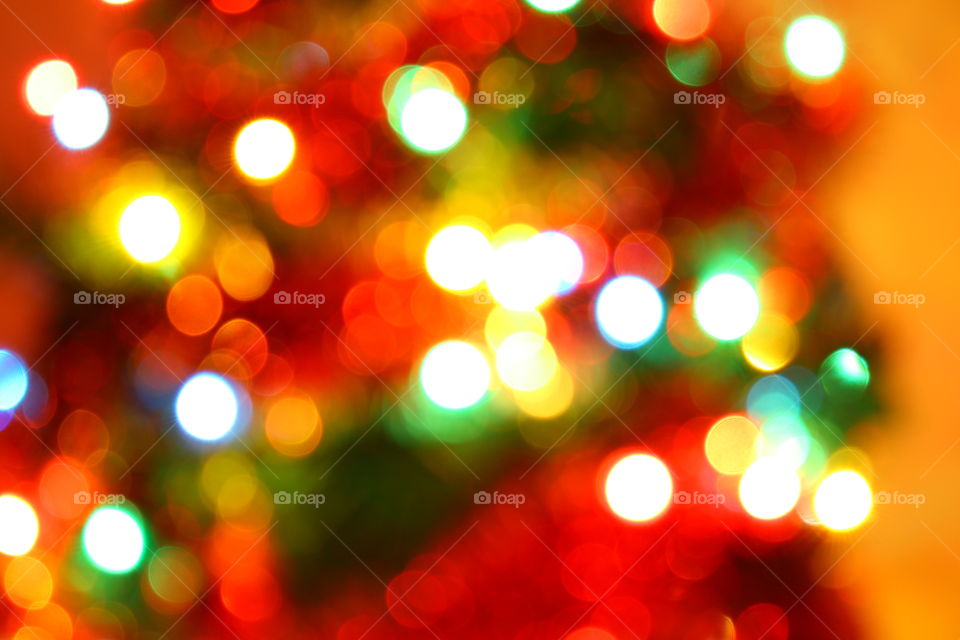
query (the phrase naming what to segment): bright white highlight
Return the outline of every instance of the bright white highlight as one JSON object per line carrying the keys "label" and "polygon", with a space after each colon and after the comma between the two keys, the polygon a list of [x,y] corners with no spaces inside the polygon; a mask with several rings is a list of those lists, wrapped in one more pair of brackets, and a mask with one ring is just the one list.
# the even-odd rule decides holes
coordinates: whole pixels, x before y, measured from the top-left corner
{"label": "bright white highlight", "polygon": [[557,277],[550,269],[550,265],[544,258],[542,251],[538,251],[538,245],[533,242],[535,238],[508,242],[493,251],[487,279],[487,285],[492,296],[499,304],[513,311],[532,311],[545,302],[557,290]]}
{"label": "bright white highlight", "polygon": [[485,357],[476,347],[461,341],[447,341],[437,345],[426,354],[421,369],[421,385],[428,398],[438,406],[449,409],[462,409],[474,405],[484,397],[490,384],[490,367]]}
{"label": "bright white highlight", "polygon": [[744,278],[728,273],[724,273],[712,277],[704,283],[694,296],[694,310],[697,321],[708,334],[720,340],[732,340],[742,337],[753,327],[759,317],[760,305],[756,291]]}
{"label": "bright white highlight", "polygon": [[576,6],[581,0],[527,0],[527,3],[531,6],[543,12],[552,13],[564,11]]}
{"label": "bright white highlight", "polygon": [[496,351],[496,366],[498,374],[505,384],[515,390],[531,392],[544,387],[552,378],[558,366],[558,360],[552,345],[541,335],[528,331],[520,331],[507,337],[501,342]]}
{"label": "bright white highlight", "polygon": [[122,214],[119,226],[120,239],[124,247],[133,258],[141,262],[148,263],[159,261],[168,255],[176,246],[180,232],[180,220],[177,210],[166,198],[156,195],[147,195],[139,198],[130,203]]}
{"label": "bright white highlight", "polygon": [[652,337],[662,322],[664,312],[662,300],[656,288],[646,280],[635,276],[621,276],[610,281],[603,287],[597,299],[595,309],[596,321],[605,339],[613,345],[622,349],[634,348],[643,344]]}
{"label": "bright white highlight", "polygon": [[403,107],[400,119],[401,130],[404,138],[412,145],[418,149],[429,152],[437,152],[445,150],[457,143],[465,131],[467,120],[467,113],[459,99],[450,92],[437,88],[428,88],[417,92],[411,96]]}
{"label": "bright white highlight", "polygon": [[216,374],[205,372],[196,374],[187,380],[181,388],[176,400],[176,417],[181,426],[189,435],[200,440],[209,441],[218,440],[228,434],[236,423],[239,409],[237,396],[232,386],[222,377]]}
{"label": "bright white highlight", "polygon": [[559,296],[572,290],[578,283],[582,275],[584,264],[582,252],[574,240],[567,235],[556,231],[549,231],[538,234],[528,241],[534,254],[540,256],[556,283],[553,292]]}
{"label": "bright white highlight", "polygon": [[0,553],[13,556],[18,556],[29,552],[36,542],[39,531],[39,523],[36,513],[30,504],[21,498],[10,494],[0,496]]}
{"label": "bright white highlight", "polygon": [[785,42],[786,53],[789,61],[794,68],[801,73],[816,78],[821,78],[830,76],[837,72],[842,64],[845,56],[845,46],[843,38],[836,26],[827,19],[817,16],[805,16],[794,21],[788,29]]}
{"label": "bright white highlight", "polygon": [[873,494],[866,480],[855,471],[846,470],[833,473],[823,479],[816,491],[814,499],[814,511],[818,520],[829,529],[841,531],[852,529],[864,522],[872,510]]}
{"label": "bright white highlight", "polygon": [[610,471],[605,481],[605,496],[612,511],[620,517],[634,522],[651,520],[666,510],[672,500],[673,488],[672,478],[666,466],[656,457],[645,454],[631,454],[619,460]]}
{"label": "bright white highlight", "polygon": [[49,60],[37,65],[28,75],[24,89],[25,97],[30,108],[39,115],[48,116],[53,114],[56,103],[66,94],[77,89],[77,77],[71,65],[63,60]]}
{"label": "bright white highlight", "polygon": [[761,458],[750,466],[742,476],[739,486],[739,495],[741,503],[746,511],[755,518],[766,520],[776,519],[788,513],[797,503],[801,490],[801,481],[795,470],[776,458]]}
{"label": "bright white highlight", "polygon": [[144,547],[144,536],[139,524],[128,512],[112,507],[104,507],[93,512],[87,521],[82,534],[84,548],[91,561],[100,568],[111,573],[125,573],[136,567],[142,558]]}
{"label": "bright white highlight", "polygon": [[252,178],[260,180],[267,180],[278,176],[288,168],[294,157],[296,145],[293,133],[284,123],[273,119],[260,119],[247,124],[239,133],[234,144],[234,156],[236,164],[243,173]]}
{"label": "bright white highlight", "polygon": [[437,233],[429,243],[426,253],[426,267],[430,276],[440,286],[451,291],[464,291],[474,288],[482,283],[486,275],[492,250],[490,243],[484,234],[475,228],[465,225],[455,225],[446,228]]}
{"label": "bright white highlight", "polygon": [[55,136],[64,147],[74,150],[84,149],[94,145],[102,138],[106,131],[110,120],[109,109],[106,101],[100,93],[92,89],[84,88],[65,93],[56,103],[53,110],[52,126]]}

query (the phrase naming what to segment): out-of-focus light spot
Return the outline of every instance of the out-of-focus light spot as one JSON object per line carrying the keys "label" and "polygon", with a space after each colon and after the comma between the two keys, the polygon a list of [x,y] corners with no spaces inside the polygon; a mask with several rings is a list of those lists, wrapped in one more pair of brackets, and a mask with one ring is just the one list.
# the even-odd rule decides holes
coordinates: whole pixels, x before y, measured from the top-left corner
{"label": "out-of-focus light spot", "polygon": [[205,441],[219,440],[228,434],[236,423],[239,411],[238,398],[232,386],[222,376],[207,372],[203,372],[194,375],[183,384],[176,398],[175,409],[178,422],[185,431],[194,438]]}
{"label": "out-of-focus light spot", "polygon": [[541,335],[531,332],[522,331],[509,336],[502,341],[496,351],[496,367],[501,380],[510,388],[520,391],[534,391],[546,385],[553,376],[558,365],[557,356],[551,344]]}
{"label": "out-of-focus light spot", "polygon": [[580,0],[526,0],[527,3],[534,8],[547,13],[554,13],[568,10],[579,4]]}
{"label": "out-of-focus light spot", "polygon": [[832,22],[822,17],[812,15],[799,18],[792,23],[786,32],[785,47],[788,60],[794,69],[804,75],[815,78],[824,78],[835,74],[842,65],[845,55],[845,44],[842,34]]}
{"label": "out-of-focus light spot", "polygon": [[265,422],[265,433],[272,446],[282,454],[293,457],[303,456],[312,452],[320,441],[322,433],[322,425],[319,413],[315,404],[311,398],[303,394],[288,395],[276,401],[269,409]]}
{"label": "out-of-focus light spot", "polygon": [[145,544],[144,535],[141,525],[135,517],[127,510],[115,507],[101,507],[94,511],[89,517],[84,527],[82,535],[83,547],[89,560],[100,569],[106,572],[117,574],[127,573],[136,568],[142,558]]}
{"label": "out-of-focus light spot", "polygon": [[694,308],[697,321],[708,334],[719,340],[734,340],[746,334],[754,325],[758,318],[760,309],[758,296],[754,289],[744,278],[728,273],[714,275],[704,283],[694,296]]}
{"label": "out-of-focus light spot", "polygon": [[547,333],[546,322],[542,314],[536,311],[513,311],[498,305],[493,307],[486,320],[484,330],[484,334],[489,346],[495,350],[506,337],[522,331],[529,332],[545,337]]}
{"label": "out-of-focus light spot", "polygon": [[799,498],[801,489],[801,481],[795,470],[784,464],[781,460],[774,458],[763,458],[753,463],[741,477],[739,488],[740,501],[747,513],[756,518],[766,520],[777,519],[788,513],[796,504]]}
{"label": "out-of-focus light spot", "polygon": [[546,384],[538,389],[531,391],[514,391],[514,399],[519,409],[529,416],[544,420],[556,417],[568,409],[573,399],[575,390],[573,376],[561,365],[556,367],[554,374]]}
{"label": "out-of-focus light spot", "polygon": [[41,609],[49,603],[53,590],[53,579],[49,569],[41,560],[28,556],[19,556],[10,561],[3,576],[3,581],[7,596],[19,606],[29,610],[36,610]]}
{"label": "out-of-focus light spot", "polygon": [[822,480],[816,491],[814,498],[814,511],[818,520],[829,529],[843,531],[852,529],[864,522],[871,512],[873,503],[873,494],[869,485],[861,475],[850,469],[832,473]]}
{"label": "out-of-focus light spot", "polygon": [[39,532],[39,522],[36,514],[32,506],[20,497],[8,493],[0,497],[0,541],[0,553],[13,556],[18,556],[29,552],[36,542]]}
{"label": "out-of-focus light spot", "polygon": [[441,152],[455,145],[463,135],[467,125],[467,112],[461,101],[451,92],[438,88],[427,88],[412,94],[403,107],[400,116],[400,126],[403,137],[412,147],[425,152]]}
{"label": "out-of-focus light spot", "polygon": [[425,357],[420,371],[422,388],[429,399],[438,406],[449,409],[462,409],[474,405],[484,397],[490,385],[490,369],[486,358],[476,347],[461,341],[447,341],[437,345],[429,351]]}
{"label": "out-of-focus light spot", "polygon": [[700,87],[711,82],[718,76],[721,58],[720,50],[714,42],[708,37],[693,43],[687,43],[673,42],[668,45],[664,61],[672,76],[678,81],[688,86]]}
{"label": "out-of-focus light spot", "polygon": [[77,150],[85,149],[97,143],[106,132],[110,118],[107,102],[100,93],[92,89],[84,88],[65,93],[56,103],[53,110],[52,124],[54,133],[59,142],[68,149]]}
{"label": "out-of-focus light spot", "polygon": [[746,417],[739,415],[731,415],[720,419],[710,429],[705,439],[704,446],[706,457],[713,468],[720,473],[730,475],[742,474],[756,458],[756,444],[760,432],[756,425]]}
{"label": "out-of-focus light spot", "polygon": [[128,4],[134,1],[135,0],[103,0],[104,3],[111,5],[121,5]]}
{"label": "out-of-focus light spot", "polygon": [[280,121],[272,119],[260,119],[249,123],[241,129],[234,142],[234,159],[241,172],[257,180],[267,180],[277,177],[288,168],[294,157],[296,146],[295,139],[289,127]]}
{"label": "out-of-focus light spot", "polygon": [[852,393],[859,393],[868,385],[870,378],[868,363],[855,351],[849,348],[843,348],[834,352],[825,359],[820,368],[820,377],[821,383],[828,393],[841,396]]}
{"label": "out-of-focus light spot", "polygon": [[799,335],[794,325],[785,317],[779,314],[769,313],[760,314],[758,322],[744,337],[741,343],[741,349],[747,361],[755,368],[762,371],[773,371],[781,369],[789,363],[795,355],[799,345]]}
{"label": "out-of-focus light spot", "polygon": [[426,251],[426,267],[430,276],[440,286],[451,291],[464,291],[474,288],[482,283],[486,275],[492,250],[489,240],[482,232],[468,225],[454,225],[441,230],[431,239]]}
{"label": "out-of-focus light spot", "polygon": [[222,12],[230,14],[236,14],[243,13],[251,9],[258,4],[259,0],[212,0],[213,5]]}
{"label": "out-of-focus light spot", "polygon": [[120,219],[119,228],[120,239],[125,249],[135,260],[145,263],[152,263],[163,259],[173,250],[179,239],[181,225],[178,211],[170,201],[160,195],[147,195],[136,199],[127,206]]}
{"label": "out-of-focus light spot", "polygon": [[6,349],[0,349],[0,411],[8,411],[18,406],[25,396],[28,388],[28,371],[22,360],[12,352]]}
{"label": "out-of-focus light spot", "polygon": [[201,335],[211,330],[220,319],[223,308],[223,299],[219,288],[210,278],[199,274],[191,274],[181,279],[171,287],[166,300],[166,311],[171,324],[181,333],[191,336]]}
{"label": "out-of-focus light spot", "polygon": [[30,108],[39,115],[46,116],[52,115],[56,104],[66,94],[77,89],[77,77],[71,65],[63,60],[49,60],[35,66],[28,75],[24,87],[25,98]]}
{"label": "out-of-focus light spot", "polygon": [[598,296],[595,307],[595,315],[597,323],[604,338],[612,345],[622,349],[630,349],[642,345],[651,338],[662,323],[664,313],[663,302],[657,289],[647,281],[635,276],[621,276],[606,283]]}
{"label": "out-of-focus light spot", "polygon": [[259,232],[251,230],[241,230],[223,238],[214,251],[215,266],[220,284],[226,294],[237,300],[246,301],[254,300],[265,293],[275,278],[273,256],[264,238]]}
{"label": "out-of-focus light spot", "polygon": [[162,94],[167,78],[166,65],[162,56],[156,50],[137,48],[127,52],[115,63],[112,75],[112,87],[117,101],[127,107],[138,107],[150,104]]}
{"label": "out-of-focus light spot", "polygon": [[747,413],[756,424],[762,424],[773,417],[784,416],[795,417],[799,415],[801,400],[799,391],[791,381],[782,375],[768,375],[758,380],[752,385],[747,397]]}
{"label": "out-of-focus light spot", "polygon": [[653,17],[656,24],[667,36],[673,39],[682,41],[693,40],[702,36],[709,28],[712,16],[710,7],[706,0],[654,0],[653,7]]}
{"label": "out-of-focus light spot", "polygon": [[184,606],[196,601],[196,595],[202,589],[203,569],[199,562],[189,551],[175,547],[169,546],[158,549],[152,557],[147,566],[147,577],[150,585],[156,595],[169,603]]}
{"label": "out-of-focus light spot", "polygon": [[810,453],[812,440],[805,425],[798,417],[787,414],[774,415],[763,424],[756,448],[758,457],[776,459],[786,466],[798,470],[806,461]]}
{"label": "out-of-focus light spot", "polygon": [[539,259],[544,261],[546,269],[553,277],[556,283],[554,293],[560,295],[567,293],[576,287],[583,273],[584,265],[584,258],[576,242],[569,236],[563,233],[555,231],[548,231],[539,234],[528,241],[532,251]]}
{"label": "out-of-focus light spot", "polygon": [[656,457],[646,454],[631,454],[621,459],[611,469],[605,481],[605,497],[612,511],[621,518],[634,522],[651,520],[666,510],[671,501],[673,490],[672,478],[666,466]]}
{"label": "out-of-focus light spot", "polygon": [[550,271],[550,266],[532,242],[534,237],[525,239],[508,241],[495,249],[491,257],[490,266],[487,276],[487,283],[491,296],[500,304],[509,309],[517,311],[530,311],[536,309],[557,291],[557,274]]}

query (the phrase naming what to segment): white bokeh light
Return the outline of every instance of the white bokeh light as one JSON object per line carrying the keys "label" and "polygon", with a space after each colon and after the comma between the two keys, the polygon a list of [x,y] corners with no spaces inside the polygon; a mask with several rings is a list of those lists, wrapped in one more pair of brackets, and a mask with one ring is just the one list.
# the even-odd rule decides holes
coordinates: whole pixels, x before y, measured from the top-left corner
{"label": "white bokeh light", "polygon": [[284,123],[273,119],[260,119],[249,123],[238,134],[234,144],[234,159],[241,172],[250,177],[259,180],[267,180],[277,177],[289,167],[295,155],[296,143],[292,132]]}
{"label": "white bokeh light", "polygon": [[474,288],[482,283],[486,275],[492,250],[490,243],[484,234],[471,226],[463,225],[455,225],[443,229],[431,239],[426,252],[426,267],[430,276],[440,286],[451,291],[464,291]]}
{"label": "white bokeh light", "polygon": [[817,16],[805,16],[794,21],[787,30],[785,45],[787,57],[792,66],[801,73],[814,78],[821,78],[830,76],[837,72],[842,64],[845,56],[845,46],[843,38],[836,26],[827,19]]}
{"label": "white bokeh light", "polygon": [[801,490],[801,481],[795,469],[776,458],[761,458],[752,464],[741,477],[739,488],[739,495],[742,506],[753,517],[765,520],[780,518],[793,509],[799,498]]}
{"label": "white bokeh light", "polygon": [[483,354],[474,346],[465,342],[453,340],[441,343],[432,348],[424,358],[420,372],[422,388],[429,399],[438,406],[449,409],[462,409],[472,406],[481,400],[489,388],[491,374],[489,364]]}
{"label": "white bokeh light", "polygon": [[24,90],[25,97],[30,108],[39,115],[46,116],[52,115],[57,102],[66,94],[77,89],[78,82],[76,74],[70,64],[62,60],[49,60],[39,64],[31,70],[25,83]]}
{"label": "white bokeh light", "polygon": [[411,145],[420,150],[428,152],[438,152],[448,149],[458,142],[466,129],[467,113],[461,101],[453,94],[445,90],[437,88],[427,88],[414,93],[403,106],[400,118],[400,124],[402,135]]}
{"label": "white bokeh light", "polygon": [[65,93],[56,103],[53,110],[52,127],[57,140],[67,149],[80,150],[93,146],[101,139],[107,130],[110,118],[108,105],[104,97],[94,89],[84,88]]}
{"label": "white bokeh light", "polygon": [[31,550],[37,539],[39,532],[39,523],[36,513],[30,504],[18,496],[6,494],[0,497],[0,553],[13,556],[23,555]]}
{"label": "white bokeh light", "polygon": [[843,531],[855,528],[869,516],[873,503],[873,494],[869,485],[861,475],[853,471],[844,470],[832,473],[822,480],[816,491],[814,498],[814,511],[818,520],[829,529]]}
{"label": "white bokeh light", "polygon": [[610,469],[605,482],[605,497],[612,511],[621,518],[634,522],[650,520],[664,512],[671,502],[673,493],[673,481],[668,469],[658,458],[647,454],[632,454],[621,459]]}
{"label": "white bokeh light", "polygon": [[229,433],[237,421],[239,406],[237,395],[230,383],[219,375],[207,372],[194,375],[185,382],[177,395],[175,409],[178,422],[189,435],[202,441],[214,441],[222,438]]}
{"label": "white bokeh light", "polygon": [[584,260],[583,255],[579,247],[571,237],[558,231],[548,231],[538,234],[529,240],[533,253],[540,256],[555,283],[554,288],[554,294],[561,295],[567,293],[574,289],[579,282],[584,268]]}
{"label": "white bokeh light", "polygon": [[750,283],[741,277],[726,272],[712,277],[703,284],[694,296],[694,309],[696,318],[701,327],[711,336],[720,340],[732,340],[742,337],[753,327],[759,317],[760,307],[758,295]]}
{"label": "white bokeh light", "polygon": [[554,13],[568,10],[579,4],[580,0],[527,0],[527,3],[531,6],[541,11],[549,13]]}
{"label": "white bokeh light", "polygon": [[180,232],[180,220],[177,210],[170,201],[160,195],[147,195],[136,199],[127,206],[120,219],[119,230],[121,241],[124,247],[133,258],[141,262],[148,263],[159,261],[168,255],[176,246]]}
{"label": "white bokeh light", "polygon": [[648,341],[658,329],[663,319],[663,303],[658,291],[650,282],[635,276],[622,276],[606,282],[597,299],[595,309],[595,317],[602,334],[607,341],[619,348],[628,349],[637,347]]}
{"label": "white bokeh light", "polygon": [[124,510],[113,507],[102,507],[92,513],[85,524],[82,536],[84,548],[89,559],[99,568],[110,573],[127,573],[138,565],[143,555],[144,547],[144,537],[142,529],[134,517]]}
{"label": "white bokeh light", "polygon": [[531,239],[510,241],[495,249],[491,257],[489,270],[487,276],[487,283],[491,296],[502,306],[515,311],[532,311],[542,304],[557,291],[557,278],[549,262],[545,261],[541,252]]}

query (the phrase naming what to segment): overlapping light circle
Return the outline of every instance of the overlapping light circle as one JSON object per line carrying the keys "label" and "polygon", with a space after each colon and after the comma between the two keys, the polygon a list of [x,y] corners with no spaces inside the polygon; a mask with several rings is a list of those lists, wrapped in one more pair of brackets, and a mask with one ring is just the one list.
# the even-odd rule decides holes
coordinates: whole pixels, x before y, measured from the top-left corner
{"label": "overlapping light circle", "polygon": [[220,375],[208,372],[203,372],[194,375],[183,384],[176,398],[175,409],[178,422],[187,434],[202,441],[214,441],[225,437],[235,426],[239,413],[239,402],[236,392],[229,382]]}
{"label": "overlapping light circle", "polygon": [[801,481],[796,471],[776,458],[761,458],[752,464],[741,477],[739,488],[739,495],[742,506],[753,517],[764,520],[770,520],[782,517],[791,511],[798,501],[801,490]]}
{"label": "overlapping light circle", "polygon": [[242,128],[235,139],[233,151],[236,164],[242,173],[256,180],[269,180],[280,175],[290,166],[296,152],[296,143],[292,132],[286,124],[275,119],[263,118],[249,123]]}
{"label": "overlapping light circle", "polygon": [[814,512],[820,523],[832,530],[843,531],[853,529],[866,520],[872,510],[873,494],[869,485],[861,475],[851,470],[842,470],[830,474],[821,481],[814,496]]}
{"label": "overlapping light circle", "polygon": [[127,251],[135,260],[145,263],[152,263],[163,259],[176,247],[180,233],[180,219],[177,210],[170,201],[160,195],[147,195],[138,198],[129,204],[122,214],[119,225],[119,232],[122,244]]}
{"label": "overlapping light circle", "polygon": [[67,92],[60,97],[53,109],[52,127],[57,140],[65,147],[72,150],[80,150],[88,148],[97,143],[107,131],[110,118],[108,105],[103,95],[92,89],[84,88]]}
{"label": "overlapping light circle", "polygon": [[92,563],[100,569],[108,573],[120,574],[129,572],[136,568],[142,559],[145,545],[145,537],[140,523],[129,511],[115,507],[101,507],[91,513],[84,527],[82,535],[84,551]]}
{"label": "overlapping light circle", "polygon": [[0,553],[13,556],[23,555],[32,549],[37,539],[39,532],[39,521],[33,507],[26,501],[18,496],[10,494],[0,495]]}
{"label": "overlapping light circle", "polygon": [[664,313],[663,302],[657,289],[650,282],[635,276],[621,276],[606,283],[598,296],[595,307],[595,318],[602,334],[609,343],[621,349],[628,349],[638,347],[648,341],[661,325]]}
{"label": "overlapping light circle", "polygon": [[466,291],[480,285],[486,277],[492,250],[489,240],[482,232],[468,225],[453,225],[440,231],[431,239],[426,252],[426,267],[429,275],[439,286],[452,291]]}
{"label": "overlapping light circle", "polygon": [[449,91],[440,88],[432,87],[418,91],[409,97],[400,114],[400,130],[405,140],[412,146],[420,151],[435,153],[449,149],[458,142],[466,130],[467,112],[459,98]]}
{"label": "overlapping light circle", "polygon": [[743,278],[734,274],[722,273],[709,278],[694,295],[694,308],[697,321],[708,334],[720,340],[735,340],[746,334],[755,324],[759,316],[760,308],[759,299],[753,286]]}
{"label": "overlapping light circle", "polygon": [[671,502],[673,493],[673,481],[669,471],[662,461],[652,455],[644,454],[632,454],[624,457],[614,464],[607,475],[604,486],[605,496],[609,506],[614,513],[623,519],[635,522],[647,521],[656,517],[665,511]]}
{"label": "overlapping light circle", "polygon": [[470,407],[481,400],[489,389],[491,373],[486,357],[474,345],[461,341],[454,340],[441,343],[432,348],[424,358],[420,372],[421,385],[428,398],[435,404],[443,408],[456,410]]}

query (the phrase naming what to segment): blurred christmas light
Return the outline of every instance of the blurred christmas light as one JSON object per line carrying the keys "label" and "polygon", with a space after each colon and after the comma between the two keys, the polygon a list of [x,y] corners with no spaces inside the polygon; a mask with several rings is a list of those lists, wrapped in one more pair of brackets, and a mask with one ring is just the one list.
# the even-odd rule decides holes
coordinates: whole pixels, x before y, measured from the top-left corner
{"label": "blurred christmas light", "polygon": [[584,258],[576,242],[568,235],[555,231],[548,231],[536,235],[528,241],[533,254],[539,256],[556,282],[553,293],[557,295],[562,295],[571,291],[576,287],[583,273],[584,265]]}
{"label": "blurred christmas light", "polygon": [[28,75],[24,87],[24,96],[30,108],[39,115],[46,116],[53,115],[56,103],[65,95],[77,89],[78,82],[76,74],[71,65],[64,60],[49,60],[39,64],[32,69]]}
{"label": "blurred christmas light", "polygon": [[219,440],[228,434],[236,424],[239,412],[239,403],[236,393],[230,383],[221,376],[210,372],[203,372],[194,375],[183,384],[176,398],[175,409],[178,422],[185,431],[194,438],[205,441]]}
{"label": "blurred christmas light", "polygon": [[857,472],[849,470],[842,470],[830,474],[821,481],[814,496],[814,512],[820,523],[832,530],[843,531],[852,529],[863,523],[870,514],[873,504],[873,494],[867,481]]}
{"label": "blurred christmas light", "polygon": [[760,307],[756,291],[744,278],[728,273],[722,273],[709,278],[694,295],[694,307],[697,321],[708,334],[720,340],[734,340],[743,336],[754,326],[759,315]]}
{"label": "blurred christmas light", "polygon": [[505,338],[496,349],[496,366],[498,374],[503,382],[514,390],[531,392],[541,388],[547,384],[554,375],[558,365],[557,356],[552,346],[543,336],[533,332],[521,331]]}
{"label": "blurred christmas light", "polygon": [[534,237],[521,240],[509,241],[496,248],[491,256],[490,265],[487,276],[487,285],[491,295],[495,301],[509,309],[517,311],[532,311],[541,305],[557,291],[557,274],[550,270],[551,265],[540,250],[545,247],[531,242]]}
{"label": "blurred christmas light", "polygon": [[661,325],[664,313],[663,303],[660,294],[654,286],[644,279],[633,276],[621,276],[606,283],[597,298],[595,306],[595,317],[603,337],[612,345],[622,349],[629,349],[637,347],[648,341]]}
{"label": "blurred christmas light", "polygon": [[762,313],[754,327],[742,338],[741,349],[746,359],[752,366],[761,371],[773,371],[781,369],[791,361],[796,353],[799,346],[799,335],[795,325],[782,315],[771,313]]}
{"label": "blurred christmas light", "polygon": [[464,291],[469,290],[481,284],[486,275],[492,250],[487,237],[477,229],[466,225],[454,225],[441,230],[431,239],[426,252],[426,267],[430,276],[439,286],[452,291]]}
{"label": "blurred christmas light", "polygon": [[744,472],[739,484],[739,495],[742,506],[753,517],[764,520],[778,519],[794,508],[799,498],[801,490],[801,481],[795,470],[784,464],[782,460],[775,458],[761,458],[755,462]]}
{"label": "blurred christmas light", "polygon": [[94,89],[84,88],[65,93],[56,103],[53,110],[52,124],[54,133],[59,142],[65,147],[72,150],[81,150],[91,147],[101,139],[107,130],[110,119],[108,106],[104,97]]}
{"label": "blurred christmas light", "polygon": [[579,4],[580,0],[526,0],[527,3],[534,8],[547,13],[554,13],[568,10]]}
{"label": "blurred christmas light", "polygon": [[461,138],[466,128],[467,120],[467,112],[462,102],[451,92],[437,88],[428,88],[417,92],[410,96],[402,108],[400,119],[400,130],[405,141],[417,150],[431,153],[444,151],[455,145]]}
{"label": "blurred christmas light", "polygon": [[779,416],[795,417],[799,415],[801,404],[800,392],[791,381],[782,375],[768,375],[755,381],[747,394],[747,412],[751,419],[758,424],[762,424],[772,418]]}
{"label": "blurred christmas light", "polygon": [[474,405],[484,397],[490,385],[490,369],[486,357],[475,347],[463,341],[447,341],[434,346],[424,358],[420,371],[421,385],[428,398],[438,406],[449,409],[463,409]]}
{"label": "blurred christmas light", "polygon": [[6,349],[0,349],[0,411],[6,411],[11,410],[20,404],[27,392],[29,382],[27,368],[21,359],[14,353]]}
{"label": "blurred christmas light", "polygon": [[235,162],[242,173],[257,180],[269,180],[282,174],[290,165],[295,155],[296,143],[293,134],[287,125],[277,120],[264,118],[249,123],[242,128],[235,139],[233,150]]}
{"label": "blurred christmas light", "polygon": [[122,214],[119,225],[120,239],[125,249],[135,260],[145,263],[152,263],[164,259],[176,246],[180,233],[180,219],[177,210],[170,201],[160,195],[147,195],[138,198],[129,204]]}
{"label": "blurred christmas light", "polygon": [[37,539],[39,532],[39,521],[33,507],[25,500],[17,496],[9,494],[0,495],[0,553],[13,556],[23,555],[32,549]]}
{"label": "blurred christmas light", "polygon": [[859,393],[869,384],[870,376],[869,367],[866,361],[855,351],[849,348],[842,348],[829,355],[823,362],[820,368],[820,381],[826,391],[832,395],[840,396]]}
{"label": "blurred christmas light", "polygon": [[658,516],[668,508],[673,496],[673,482],[669,470],[658,458],[647,454],[632,454],[624,457],[614,464],[607,476],[604,487],[606,500],[611,509],[617,516],[633,522],[648,521]]}
{"label": "blurred christmas light", "polygon": [[704,448],[707,459],[713,468],[720,473],[728,475],[735,475],[743,473],[756,458],[756,445],[760,432],[756,425],[746,417],[738,415],[732,415],[721,418],[710,429],[705,439]]}
{"label": "blurred christmas light", "polygon": [[842,65],[845,55],[845,45],[843,37],[837,27],[830,21],[823,17],[811,15],[796,19],[788,28],[785,40],[785,49],[788,61],[794,69],[804,75],[814,78],[826,78],[836,73]]}
{"label": "blurred christmas light", "polygon": [[98,508],[90,514],[82,532],[83,548],[89,560],[98,568],[108,573],[119,574],[128,573],[137,567],[143,555],[145,544],[145,536],[140,522],[126,509],[111,506]]}
{"label": "blurred christmas light", "polygon": [[675,40],[682,41],[693,40],[702,36],[709,28],[712,17],[711,9],[706,0],[654,0],[652,7],[654,21],[664,34]]}

